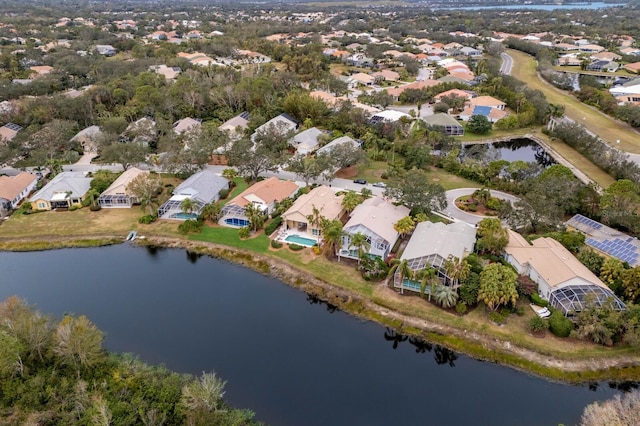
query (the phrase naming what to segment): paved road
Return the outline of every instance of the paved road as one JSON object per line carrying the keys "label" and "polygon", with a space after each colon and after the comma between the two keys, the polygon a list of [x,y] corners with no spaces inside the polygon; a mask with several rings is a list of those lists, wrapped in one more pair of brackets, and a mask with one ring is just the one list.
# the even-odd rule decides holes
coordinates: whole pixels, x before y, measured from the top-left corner
{"label": "paved road", "polygon": [[[455,204],[455,200],[460,197],[467,195],[471,195],[477,188],[461,188],[452,190],[446,191],[446,195],[448,206],[441,213],[451,218],[455,221],[460,221],[475,225],[485,217],[461,211]],[[519,199],[512,195],[500,191],[490,190],[491,196],[514,203]]]}
{"label": "paved road", "polygon": [[506,75],[510,75],[512,70],[513,64],[513,58],[506,53],[502,52],[504,53],[501,53],[501,57],[503,61],[501,65],[500,72],[502,74]]}

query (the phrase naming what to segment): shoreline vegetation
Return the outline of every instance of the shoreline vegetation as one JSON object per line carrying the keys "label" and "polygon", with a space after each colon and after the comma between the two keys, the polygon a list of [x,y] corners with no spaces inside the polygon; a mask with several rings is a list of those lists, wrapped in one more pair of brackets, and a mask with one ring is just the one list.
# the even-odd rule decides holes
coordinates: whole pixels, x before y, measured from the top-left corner
{"label": "shoreline vegetation", "polygon": [[[580,384],[596,381],[640,381],[640,359],[632,349],[622,347],[608,348],[572,339],[569,343],[551,336],[541,339],[524,332],[524,328],[518,333],[487,321],[481,307],[463,318],[422,302],[419,298],[399,295],[382,283],[366,282],[354,273],[341,274],[351,268],[333,263],[336,268],[323,268],[324,257],[311,254],[305,260],[287,250],[256,252],[224,244],[186,239],[177,235],[150,235],[134,242],[140,246],[184,249],[190,252],[232,262],[277,279],[329,303],[354,316],[376,322],[404,334],[418,337],[477,359],[506,366],[553,381]],[[29,251],[81,247],[96,247],[120,243],[124,239],[105,235],[85,235],[54,240],[43,238],[0,238],[0,251]]]}

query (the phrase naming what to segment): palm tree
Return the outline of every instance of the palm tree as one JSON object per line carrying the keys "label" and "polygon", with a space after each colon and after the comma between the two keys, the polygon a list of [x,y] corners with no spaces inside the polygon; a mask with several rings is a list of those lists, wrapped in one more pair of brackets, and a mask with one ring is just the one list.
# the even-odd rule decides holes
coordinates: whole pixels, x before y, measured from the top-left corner
{"label": "palm tree", "polygon": [[257,206],[253,203],[249,202],[245,208],[245,215],[249,221],[250,225],[254,232],[261,228],[264,224],[265,219],[263,211]]}
{"label": "palm tree", "polygon": [[407,234],[413,231],[415,227],[415,222],[411,216],[407,216],[402,218],[396,222],[393,226],[396,231],[403,237]]}
{"label": "palm tree", "polygon": [[315,228],[321,233],[323,226],[324,222],[326,222],[326,218],[320,213],[322,209],[318,209],[315,205],[312,205],[312,214],[308,215],[306,218],[309,224]]}
{"label": "palm tree", "polygon": [[366,253],[370,250],[371,246],[370,242],[367,240],[367,236],[360,232],[351,235],[351,240],[349,248],[353,247],[357,248],[358,252],[358,264],[360,264],[360,261],[364,255]]}
{"label": "palm tree", "polygon": [[420,280],[420,291],[423,298],[427,285],[430,284],[430,292],[428,298],[429,301],[431,301],[432,294],[434,293],[434,287],[439,281],[437,277],[436,270],[432,267],[427,267],[415,273],[415,278]]}
{"label": "palm tree", "polygon": [[466,260],[460,261],[456,256],[450,255],[445,262],[445,271],[450,282],[455,291],[459,285],[459,281],[463,281],[467,279],[471,271],[471,267]]}
{"label": "palm tree", "polygon": [[222,207],[220,203],[214,202],[210,202],[205,205],[201,211],[201,215],[203,219],[213,221],[211,222],[216,222],[220,213],[221,213]]}
{"label": "palm tree", "polygon": [[341,203],[342,205],[348,213],[351,213],[355,208],[357,206],[363,201],[363,197],[354,191],[348,191],[344,196]]}
{"label": "palm tree", "polygon": [[367,188],[363,188],[360,192],[361,196],[365,199],[366,199],[370,198],[373,194],[371,190]]}
{"label": "palm tree", "polygon": [[181,209],[183,213],[188,214],[191,216],[194,210],[197,209],[197,204],[190,198],[185,198],[180,204]]}
{"label": "palm tree", "polygon": [[343,235],[344,235],[342,222],[339,220],[324,220],[322,226],[322,233],[324,237],[324,251],[327,256],[330,253],[335,253],[337,248],[341,242]]}
{"label": "palm tree", "polygon": [[399,276],[401,294],[403,294],[403,289],[404,285],[403,283],[405,278],[409,279],[413,279],[413,271],[410,267],[407,259],[398,259],[396,258],[391,261],[391,267],[387,276],[395,280],[396,271]]}
{"label": "palm tree", "polygon": [[440,305],[445,308],[451,308],[455,306],[457,301],[458,297],[457,291],[451,287],[442,285],[437,285],[435,289],[435,293],[434,295],[436,303]]}

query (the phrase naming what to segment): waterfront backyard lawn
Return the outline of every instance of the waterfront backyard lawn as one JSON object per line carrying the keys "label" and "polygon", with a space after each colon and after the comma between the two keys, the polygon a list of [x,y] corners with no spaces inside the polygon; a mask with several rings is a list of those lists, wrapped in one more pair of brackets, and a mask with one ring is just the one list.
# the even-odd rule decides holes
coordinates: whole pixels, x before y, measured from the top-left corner
{"label": "waterfront backyard lawn", "polygon": [[204,226],[201,233],[188,235],[190,240],[202,241],[225,245],[237,248],[253,251],[259,253],[266,253],[270,242],[268,237],[261,231],[246,239],[240,239],[238,229],[219,226]]}

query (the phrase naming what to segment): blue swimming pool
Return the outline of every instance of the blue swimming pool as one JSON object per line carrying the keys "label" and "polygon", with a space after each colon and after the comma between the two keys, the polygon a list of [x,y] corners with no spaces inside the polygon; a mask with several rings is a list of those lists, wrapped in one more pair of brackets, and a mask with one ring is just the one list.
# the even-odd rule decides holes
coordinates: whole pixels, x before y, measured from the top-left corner
{"label": "blue swimming pool", "polygon": [[250,224],[249,220],[237,218],[226,218],[224,221],[226,225],[237,227],[246,227],[250,225]]}
{"label": "blue swimming pool", "polygon": [[290,235],[285,238],[285,242],[294,243],[302,246],[311,247],[317,245],[317,241],[312,239],[301,237],[297,235]]}
{"label": "blue swimming pool", "polygon": [[198,215],[195,213],[186,213],[182,212],[180,213],[176,213],[171,215],[170,218],[175,219],[187,220],[192,219],[197,219]]}

